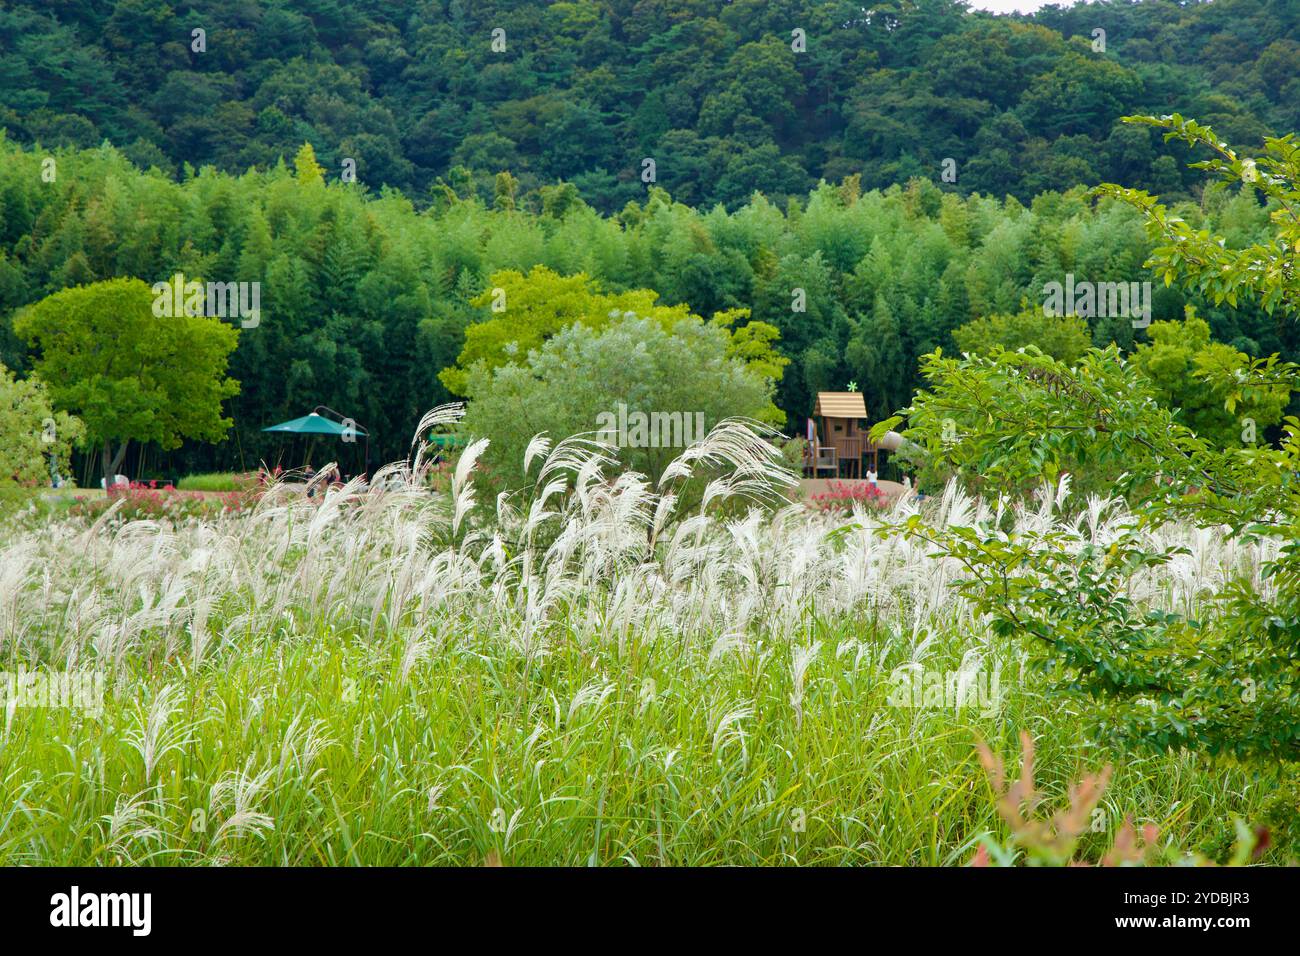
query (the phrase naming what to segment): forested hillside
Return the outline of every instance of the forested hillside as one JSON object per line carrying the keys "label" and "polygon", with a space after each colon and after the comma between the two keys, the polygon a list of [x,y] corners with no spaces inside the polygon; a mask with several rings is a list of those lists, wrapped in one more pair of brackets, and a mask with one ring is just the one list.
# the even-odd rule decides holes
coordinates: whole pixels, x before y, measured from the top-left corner
{"label": "forested hillside", "polygon": [[[519,200],[541,208],[540,188],[564,179],[604,213],[645,197],[645,160],[653,160],[655,181],[676,200],[695,206],[743,205],[757,189],[776,202],[855,173],[868,190],[919,177],[937,180],[947,158],[956,179],[944,188],[1029,200],[1040,191],[1110,180],[1168,195],[1187,191],[1196,179],[1148,130],[1118,125],[1124,113],[1177,110],[1199,118],[1234,143],[1255,146],[1262,135],[1300,128],[1300,8],[1296,0],[1086,4],[1013,19],[968,11],[950,0],[902,0],[867,5],[839,0],[635,0],[389,2],[385,0],[118,0],[29,0],[0,4],[0,123],[18,143],[93,148],[106,138],[137,163],[175,174],[210,163],[230,172],[273,165],[309,140],[332,177],[351,159],[363,185],[400,187],[421,205],[438,185],[492,199],[495,174],[507,169],[518,181]],[[1095,30],[1104,30],[1104,50],[1096,50]]]}

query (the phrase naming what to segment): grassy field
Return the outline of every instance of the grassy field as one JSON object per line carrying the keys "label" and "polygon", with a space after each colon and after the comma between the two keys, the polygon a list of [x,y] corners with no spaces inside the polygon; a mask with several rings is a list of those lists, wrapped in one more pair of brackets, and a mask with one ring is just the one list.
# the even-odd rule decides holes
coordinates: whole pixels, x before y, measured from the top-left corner
{"label": "grassy field", "polygon": [[[313,498],[274,488],[250,510],[166,522],[67,517],[7,523],[0,533],[0,647],[6,672],[46,668],[104,675],[103,709],[6,706],[0,731],[0,864],[226,863],[231,864],[962,864],[983,840],[1007,839],[973,746],[983,739],[1014,762],[1021,730],[1037,741],[1038,782],[1056,808],[1072,782],[1110,762],[1115,769],[1081,853],[1095,860],[1128,815],[1159,825],[1162,843],[1222,859],[1234,841],[1234,818],[1258,820],[1277,810],[1278,772],[1220,765],[1193,754],[1115,754],[1089,735],[1090,701],[1049,693],[1012,644],[997,643],[948,586],[961,570],[928,555],[921,544],[876,529],[892,515],[841,516],[724,506],[755,474],[715,486],[709,513],[678,513],[679,501],[633,476],[614,477],[595,451],[565,444],[532,462],[538,489],[523,501],[475,500],[470,449],[446,494],[433,495],[401,471]],[[1140,582],[1138,598],[1154,604],[1196,603],[1218,581],[1258,564],[1268,544],[1233,545],[1174,528],[1161,531],[1191,549]],[[952,677],[988,692],[964,703],[899,695],[900,674]],[[1096,503],[1077,520],[1083,536],[1103,542],[1124,517],[1119,505]],[[935,521],[984,521],[984,507],[953,493],[934,503]],[[1051,501],[1017,516],[1020,523],[1059,522]],[[1276,840],[1265,860],[1288,859],[1290,848]]]}

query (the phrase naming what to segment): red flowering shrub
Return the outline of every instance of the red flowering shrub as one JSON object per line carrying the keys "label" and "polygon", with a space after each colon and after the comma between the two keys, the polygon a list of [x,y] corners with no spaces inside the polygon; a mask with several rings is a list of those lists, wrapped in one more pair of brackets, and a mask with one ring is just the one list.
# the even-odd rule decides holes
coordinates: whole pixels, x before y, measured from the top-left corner
{"label": "red flowering shrub", "polygon": [[156,481],[109,486],[103,498],[76,497],[68,514],[96,519],[117,502],[123,502],[115,515],[122,520],[150,519],[155,520],[166,519],[175,520],[227,512],[238,512],[250,507],[259,495],[253,490],[213,493],[179,491],[169,483],[159,487]]}
{"label": "red flowering shrub", "polygon": [[871,508],[882,509],[887,506],[888,500],[884,492],[876,485],[866,482],[850,483],[831,481],[827,492],[811,496],[810,505],[818,510],[825,511],[837,511],[850,512],[856,503]]}

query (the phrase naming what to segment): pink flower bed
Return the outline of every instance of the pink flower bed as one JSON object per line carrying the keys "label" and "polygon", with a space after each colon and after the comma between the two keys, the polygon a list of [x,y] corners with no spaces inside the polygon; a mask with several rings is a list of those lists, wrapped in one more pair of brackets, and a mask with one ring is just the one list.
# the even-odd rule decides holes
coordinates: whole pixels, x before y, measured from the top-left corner
{"label": "pink flower bed", "polygon": [[837,511],[850,512],[856,503],[871,508],[885,508],[888,503],[887,495],[877,486],[866,482],[850,483],[831,481],[827,492],[810,496],[809,502],[812,507],[822,511]]}
{"label": "pink flower bed", "polygon": [[96,518],[119,500],[123,502],[117,514],[124,520],[141,519],[178,519],[219,512],[238,512],[250,507],[256,499],[256,493],[241,491],[214,493],[176,490],[170,483],[159,487],[155,480],[147,483],[133,482],[125,486],[120,485],[110,486],[102,499],[76,496],[69,513],[76,516]]}

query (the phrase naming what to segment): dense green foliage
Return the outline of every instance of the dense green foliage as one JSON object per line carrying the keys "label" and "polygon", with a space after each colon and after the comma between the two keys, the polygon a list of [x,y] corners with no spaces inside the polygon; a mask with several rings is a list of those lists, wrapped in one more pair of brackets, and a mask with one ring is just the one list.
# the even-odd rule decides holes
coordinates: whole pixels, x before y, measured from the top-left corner
{"label": "dense green foliage", "polygon": [[[664,307],[685,306],[702,317],[747,308],[734,327],[766,323],[780,332],[776,348],[788,359],[775,400],[792,430],[811,409],[814,391],[860,383],[872,419],[905,405],[918,383],[916,359],[938,347],[952,349],[951,330],[980,316],[1040,306],[1043,285],[1071,272],[1094,281],[1134,281],[1149,275],[1141,266],[1153,248],[1137,214],[1123,203],[1091,204],[1081,189],[1042,194],[1032,204],[947,194],[926,181],[861,194],[854,181],[823,187],[783,209],[760,196],[734,211],[692,209],[653,189],[645,204],[606,218],[577,200],[542,215],[461,200],[421,212],[395,192],[376,197],[352,185],[303,181],[286,167],[235,177],[209,170],[179,182],[139,171],[111,147],[43,155],[0,141],[0,360],[17,371],[29,370],[32,356],[9,327],[13,312],[67,286],[131,275],[151,285],[175,274],[262,283],[260,325],[242,330],[228,372],[243,388],[225,407],[237,426],[218,448],[188,446],[150,471],[246,470],[277,458],[285,440],[259,430],[325,404],[355,419],[371,433],[372,461],[400,458],[423,409],[452,398],[437,376],[462,355],[467,325],[492,319],[492,275],[542,265],[563,276],[585,273],[607,293],[654,289]],[[1152,317],[1177,320],[1191,301],[1219,340],[1252,355],[1300,356],[1300,330],[1248,302],[1214,304],[1195,291],[1156,286]],[[1268,212],[1248,195],[1216,194],[1174,207],[1187,224],[1223,233],[1231,250],[1268,237]],[[1130,346],[1144,339],[1127,319],[1091,319],[1093,344]],[[767,351],[760,335],[751,357]]]}
{"label": "dense green foliage", "polygon": [[1013,350],[1033,345],[1046,354],[1072,365],[1092,344],[1087,320],[1077,315],[1059,316],[1044,316],[1042,308],[1031,308],[1015,314],[996,314],[980,317],[953,330],[953,340],[962,352],[987,353],[1002,349]]}
{"label": "dense green foliage", "polygon": [[[489,289],[470,303],[490,310],[493,317],[466,327],[465,344],[455,366],[443,370],[438,377],[456,395],[469,395],[470,370],[481,363],[488,370],[510,362],[520,362],[552,336],[575,322],[597,331],[630,314],[654,321],[664,332],[672,332],[678,324],[698,319],[685,304],[670,307],[657,304],[658,292],[640,288],[614,294],[598,291],[585,275],[561,276],[544,267],[535,268],[526,276],[512,269],[493,274],[488,280]],[[749,319],[749,309],[733,309],[715,314],[710,324],[725,330],[725,355],[742,357],[758,376],[777,382],[789,360],[777,353],[773,345],[780,332],[773,326],[759,321],[746,321],[738,328],[731,328],[735,322]],[[785,417],[769,400],[764,407],[751,408],[745,413],[776,425],[785,425]],[[655,394],[640,395],[641,400],[655,401]],[[703,408],[701,404],[678,407]]]}
{"label": "dense green foliage", "polygon": [[[409,4],[367,0],[172,0],[21,0],[0,11],[0,123],[19,141],[88,148],[108,139],[137,161],[175,173],[209,164],[234,172],[273,165],[310,140],[331,180],[353,159],[360,182],[428,197],[431,185],[492,199],[502,170],[541,208],[543,188],[564,179],[605,213],[644,197],[643,159],[655,159],[657,181],[677,199],[692,205],[741,204],[757,189],[773,197],[801,196],[818,182],[861,172],[864,187],[879,188],[917,176],[939,181],[944,159],[955,160],[957,189],[1030,199],[1040,191],[1108,179],[1169,194],[1192,184],[1144,131],[1117,125],[1124,112],[1176,109],[1204,118],[1235,141],[1254,145],[1265,132],[1300,127],[1300,6],[1293,0],[1087,4],[1025,18],[998,18],[943,0],[864,4],[843,0],[572,0],[483,0]],[[1105,51],[1094,51],[1092,33],[1106,30]]]}
{"label": "dense green foliage", "polygon": [[[1166,748],[1193,747],[1235,755],[1300,760],[1300,646],[1300,420],[1289,417],[1279,446],[1219,442],[1232,420],[1277,413],[1296,381],[1300,366],[1270,358],[1258,361],[1207,343],[1203,324],[1191,317],[1185,324],[1153,325],[1155,344],[1127,362],[1115,349],[1093,350],[1074,368],[1031,350],[953,360],[937,354],[927,358],[928,389],[919,392],[910,410],[908,437],[993,489],[1016,489],[1036,480],[1056,483],[1064,470],[1091,480],[1113,476],[1109,490],[1126,495],[1134,505],[1133,521],[1109,540],[1098,538],[1096,504],[1071,527],[1007,532],[999,523],[932,529],[918,516],[906,521],[906,532],[927,539],[970,572],[959,588],[993,619],[996,631],[1026,639],[1061,685],[1108,701],[1099,718],[1108,736]],[[1270,203],[1273,226],[1269,239],[1237,254],[1219,236],[1193,231],[1148,196],[1107,187],[1141,210],[1153,231],[1168,238],[1153,259],[1171,281],[1197,286],[1224,300],[1255,297],[1286,315],[1300,294],[1300,279],[1289,256],[1300,236],[1300,153],[1290,139],[1271,142],[1265,157],[1243,157],[1226,148],[1208,127],[1174,116],[1150,121],[1223,157],[1200,165],[1224,182],[1260,192]],[[1161,540],[1161,530],[1177,520],[1190,522],[1208,536],[1261,544],[1272,553],[1262,565],[1198,581],[1208,599],[1204,606],[1152,608],[1135,598],[1134,582],[1150,567],[1167,564],[1184,551]],[[1197,386],[1220,404],[1169,408],[1156,399],[1158,391],[1173,389],[1180,400]]]}
{"label": "dense green foliage", "polygon": [[1150,383],[1160,404],[1178,409],[1179,420],[1198,435],[1220,446],[1229,447],[1259,443],[1265,428],[1279,423],[1293,387],[1300,383],[1284,382],[1252,390],[1249,395],[1236,402],[1229,401],[1231,395],[1239,386],[1238,371],[1249,367],[1248,357],[1225,344],[1211,341],[1208,324],[1191,313],[1183,322],[1154,322],[1147,331],[1152,342],[1137,347],[1132,360]]}
{"label": "dense green foliage", "polygon": [[19,484],[37,486],[49,484],[54,470],[66,479],[68,462],[73,443],[81,438],[84,430],[81,421],[53,407],[45,384],[37,375],[18,380],[10,370],[0,364],[0,486]]}

